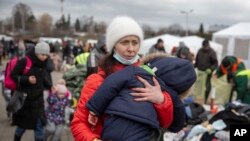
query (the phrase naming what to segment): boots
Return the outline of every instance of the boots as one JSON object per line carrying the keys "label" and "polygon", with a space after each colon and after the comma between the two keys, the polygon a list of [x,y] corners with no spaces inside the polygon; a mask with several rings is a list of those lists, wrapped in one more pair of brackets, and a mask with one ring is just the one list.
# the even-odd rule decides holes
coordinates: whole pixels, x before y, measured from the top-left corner
{"label": "boots", "polygon": [[14,141],[21,141],[21,137],[16,135],[14,137]]}

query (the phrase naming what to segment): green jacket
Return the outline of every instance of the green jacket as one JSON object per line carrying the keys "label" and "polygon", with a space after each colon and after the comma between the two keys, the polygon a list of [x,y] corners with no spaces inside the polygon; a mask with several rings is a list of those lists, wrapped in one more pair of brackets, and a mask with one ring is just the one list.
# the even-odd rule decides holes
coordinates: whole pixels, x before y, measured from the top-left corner
{"label": "green jacket", "polygon": [[244,103],[250,104],[250,70],[242,70],[237,72],[236,73],[235,78],[234,78],[236,93],[237,91],[237,100],[241,100]]}
{"label": "green jacket", "polygon": [[226,75],[233,74],[238,71],[243,70],[245,70],[246,69],[244,64],[243,62],[238,60],[239,59],[233,56],[226,56],[227,59],[231,62],[232,66],[228,69],[227,68],[227,73],[223,72],[223,66],[221,65],[217,68],[216,73],[217,77],[221,77],[223,75],[228,74]]}

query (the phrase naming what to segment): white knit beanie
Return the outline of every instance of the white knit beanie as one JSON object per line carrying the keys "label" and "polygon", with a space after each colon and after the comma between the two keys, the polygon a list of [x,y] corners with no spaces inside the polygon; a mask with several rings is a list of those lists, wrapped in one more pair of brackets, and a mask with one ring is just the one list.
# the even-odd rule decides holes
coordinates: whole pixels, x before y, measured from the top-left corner
{"label": "white knit beanie", "polygon": [[45,42],[40,42],[36,44],[35,49],[35,53],[38,54],[44,54],[49,55],[50,53],[50,48],[49,44],[48,44]]}
{"label": "white knit beanie", "polygon": [[140,44],[142,44],[143,38],[143,32],[141,28],[137,22],[133,19],[127,16],[119,16],[112,20],[112,21],[109,25],[106,32],[106,44],[107,50],[110,54],[111,53],[116,43],[122,38],[130,35],[134,35],[138,37],[140,42]]}

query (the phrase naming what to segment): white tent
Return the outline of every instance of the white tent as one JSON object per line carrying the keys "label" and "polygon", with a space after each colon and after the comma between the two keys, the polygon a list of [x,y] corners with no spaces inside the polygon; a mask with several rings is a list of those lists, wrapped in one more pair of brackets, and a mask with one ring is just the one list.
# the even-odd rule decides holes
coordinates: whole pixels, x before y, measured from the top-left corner
{"label": "white tent", "polygon": [[13,40],[13,38],[9,36],[2,34],[0,34],[0,40],[5,39],[3,40],[8,41]]}
{"label": "white tent", "polygon": [[61,38],[45,37],[41,37],[38,39],[40,43],[40,41],[48,42],[51,43],[49,42],[53,43],[57,42],[61,44],[62,42]]}
{"label": "white tent", "polygon": [[167,34],[162,35],[151,38],[147,39],[143,41],[142,46],[140,49],[139,53],[145,55],[146,55],[151,47],[156,43],[158,42],[156,41],[160,38],[164,41],[164,45],[166,52],[170,53],[173,46],[174,46],[178,45],[180,38],[180,37],[175,36]]}
{"label": "white tent", "polygon": [[[144,40],[141,48],[139,52],[140,53],[144,55],[148,53],[149,48],[155,44],[160,37],[164,42],[164,44],[165,50],[169,53],[170,53],[173,47],[177,47],[179,46],[179,42],[183,41],[187,47],[189,47],[192,53],[193,53],[196,55],[199,49],[202,45],[203,38],[197,36],[193,36],[183,37],[183,38],[167,34],[166,34],[159,36]],[[213,49],[214,49],[217,54],[217,57],[220,62],[222,58],[222,45],[219,44],[214,42],[210,41],[210,44]]]}
{"label": "white tent", "polygon": [[244,62],[247,68],[250,68],[250,22],[245,22],[247,23],[239,23],[220,31],[214,33],[213,36],[213,41],[214,41],[223,45],[223,49],[222,54],[223,56],[230,55],[232,55],[241,58]]}

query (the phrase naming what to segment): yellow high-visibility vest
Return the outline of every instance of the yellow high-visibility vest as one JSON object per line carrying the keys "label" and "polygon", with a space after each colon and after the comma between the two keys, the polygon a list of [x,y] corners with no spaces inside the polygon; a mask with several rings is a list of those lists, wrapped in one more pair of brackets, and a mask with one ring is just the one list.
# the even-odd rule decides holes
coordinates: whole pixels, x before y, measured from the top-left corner
{"label": "yellow high-visibility vest", "polygon": [[250,79],[250,70],[244,70],[240,71],[238,74],[237,72],[237,76],[241,76],[245,75],[249,78],[247,79]]}
{"label": "yellow high-visibility vest", "polygon": [[81,64],[86,65],[87,61],[87,59],[90,53],[88,52],[84,52],[86,53],[82,53],[77,56],[76,55],[76,60],[77,64]]}

